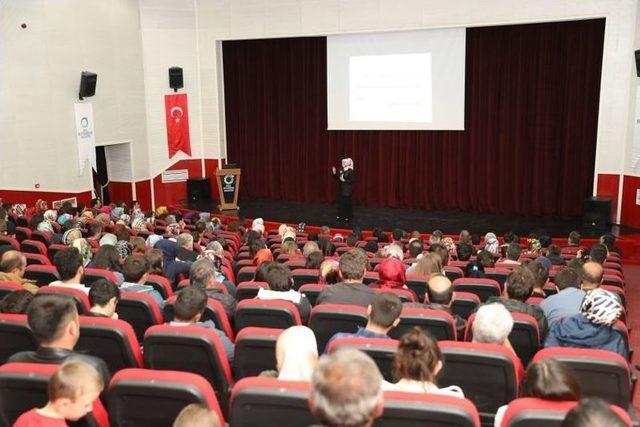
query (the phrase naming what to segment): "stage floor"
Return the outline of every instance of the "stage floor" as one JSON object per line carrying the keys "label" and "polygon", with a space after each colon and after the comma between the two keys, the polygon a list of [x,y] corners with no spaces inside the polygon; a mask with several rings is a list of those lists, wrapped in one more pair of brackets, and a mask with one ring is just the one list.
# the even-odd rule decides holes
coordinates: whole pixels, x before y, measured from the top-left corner
{"label": "stage floor", "polygon": [[[345,228],[358,227],[364,230],[379,227],[385,230],[391,230],[396,227],[408,231],[416,230],[428,233],[438,229],[446,233],[457,233],[463,229],[468,229],[472,232],[482,234],[491,231],[501,235],[509,230],[524,236],[533,231],[543,231],[552,236],[567,236],[571,230],[581,230],[581,218],[563,218],[555,216],[534,216],[470,213],[455,211],[428,211],[354,206],[354,219],[346,225],[336,220],[336,206],[331,204],[317,204],[253,198],[243,198],[239,203],[239,214],[247,218],[261,217],[269,221],[294,223],[303,222],[309,224]],[[217,201],[190,207],[200,210],[216,211]]]}

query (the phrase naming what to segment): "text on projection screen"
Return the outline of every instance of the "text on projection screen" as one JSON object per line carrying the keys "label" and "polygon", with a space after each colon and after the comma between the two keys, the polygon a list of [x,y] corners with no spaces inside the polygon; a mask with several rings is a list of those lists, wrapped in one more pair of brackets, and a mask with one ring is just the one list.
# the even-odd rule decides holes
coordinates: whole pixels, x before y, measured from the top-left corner
{"label": "text on projection screen", "polygon": [[465,58],[466,28],[448,28],[440,29],[327,36],[327,114],[329,130],[464,130],[465,76]]}
{"label": "text on projection screen", "polygon": [[431,123],[432,119],[431,66],[431,53],[411,54],[349,57],[349,121],[381,121]]}

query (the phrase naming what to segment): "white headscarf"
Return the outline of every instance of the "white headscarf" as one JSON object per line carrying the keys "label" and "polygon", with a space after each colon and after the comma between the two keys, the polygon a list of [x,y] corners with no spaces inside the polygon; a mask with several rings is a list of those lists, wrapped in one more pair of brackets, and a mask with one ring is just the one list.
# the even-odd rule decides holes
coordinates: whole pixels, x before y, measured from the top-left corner
{"label": "white headscarf", "polygon": [[257,218],[253,220],[251,228],[252,230],[257,232],[262,235],[263,233],[264,235],[265,229],[264,222],[262,218]]}
{"label": "white headscarf", "polygon": [[350,169],[353,170],[354,166],[353,160],[350,158],[344,158],[343,160],[342,158],[341,164],[343,169],[346,170]]}
{"label": "white headscarf", "polygon": [[279,375],[277,379],[292,381],[310,381],[312,373],[316,365],[318,359],[317,344],[313,331],[307,327],[303,326],[294,326],[287,329],[279,336],[276,346],[276,357]]}
{"label": "white headscarf", "polygon": [[485,234],[485,247],[484,249],[490,253],[495,255],[499,253],[499,243],[495,234],[491,232]]}

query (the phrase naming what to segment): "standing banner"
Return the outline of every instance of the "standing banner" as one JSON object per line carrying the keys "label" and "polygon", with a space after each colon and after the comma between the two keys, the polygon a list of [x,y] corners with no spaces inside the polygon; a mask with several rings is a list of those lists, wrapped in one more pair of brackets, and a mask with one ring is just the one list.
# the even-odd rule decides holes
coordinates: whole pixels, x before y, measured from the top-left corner
{"label": "standing banner", "polygon": [[189,130],[187,94],[172,94],[170,95],[165,95],[165,111],[167,131],[167,135],[169,154],[169,158],[172,158],[179,150],[191,156],[191,152]]}
{"label": "standing banner", "polygon": [[95,142],[93,112],[91,103],[74,103],[76,129],[78,149],[79,158],[78,171],[79,176],[82,175],[85,167],[88,162],[93,169],[97,169],[96,163]]}

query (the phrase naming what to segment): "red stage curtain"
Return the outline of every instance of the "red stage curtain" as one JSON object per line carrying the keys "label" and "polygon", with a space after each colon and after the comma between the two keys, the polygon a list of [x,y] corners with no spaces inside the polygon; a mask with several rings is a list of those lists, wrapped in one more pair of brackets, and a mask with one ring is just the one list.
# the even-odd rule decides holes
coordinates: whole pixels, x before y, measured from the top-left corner
{"label": "red stage curtain", "polygon": [[465,131],[326,131],[326,39],[322,37],[229,41],[223,44],[228,158],[243,169],[241,193],[246,196],[313,202],[331,202],[335,200],[336,189],[329,170],[342,157],[353,157],[356,171],[355,202],[363,205],[433,210],[454,209],[476,212],[579,215],[583,198],[592,193],[604,31],[604,19],[567,22],[475,28],[467,28]]}

